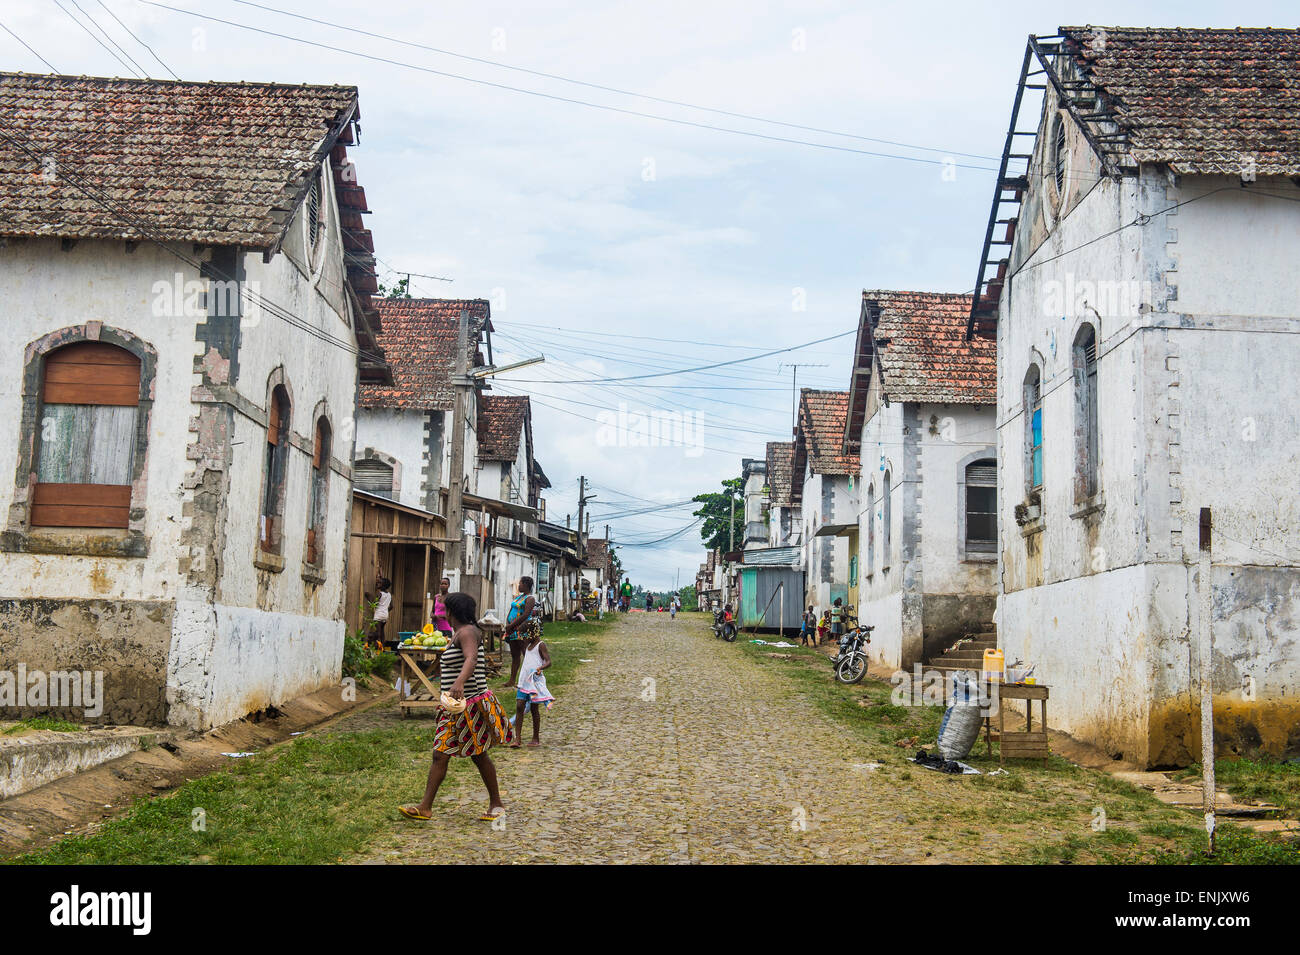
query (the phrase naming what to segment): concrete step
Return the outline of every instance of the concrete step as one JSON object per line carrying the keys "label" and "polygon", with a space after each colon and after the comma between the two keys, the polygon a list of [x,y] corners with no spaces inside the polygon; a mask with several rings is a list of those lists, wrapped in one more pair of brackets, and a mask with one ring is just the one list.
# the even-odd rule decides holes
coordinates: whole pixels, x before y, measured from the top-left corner
{"label": "concrete step", "polygon": [[43,730],[25,732],[20,735],[0,735],[0,799],[5,799],[31,790],[60,778],[80,772],[137,751],[175,739],[171,730],[121,726],[70,732]]}

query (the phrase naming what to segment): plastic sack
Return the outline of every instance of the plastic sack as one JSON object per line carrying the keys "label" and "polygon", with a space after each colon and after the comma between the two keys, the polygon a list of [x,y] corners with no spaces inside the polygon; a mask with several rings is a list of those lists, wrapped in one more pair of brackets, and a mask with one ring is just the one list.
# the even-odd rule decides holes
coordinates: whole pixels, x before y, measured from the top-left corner
{"label": "plastic sack", "polygon": [[938,735],[937,748],[941,757],[946,760],[960,760],[969,754],[977,739],[983,724],[982,708],[978,696],[978,687],[970,681],[958,680],[953,683],[953,691]]}

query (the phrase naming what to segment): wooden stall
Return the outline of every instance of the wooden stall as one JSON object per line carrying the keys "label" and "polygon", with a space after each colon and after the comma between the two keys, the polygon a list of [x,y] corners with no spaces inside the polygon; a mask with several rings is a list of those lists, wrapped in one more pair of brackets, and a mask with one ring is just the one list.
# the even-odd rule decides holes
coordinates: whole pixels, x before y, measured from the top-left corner
{"label": "wooden stall", "polygon": [[443,558],[447,541],[444,517],[369,492],[353,489],[345,618],[348,633],[352,633],[370,618],[370,605],[376,598],[378,577],[388,577],[392,582],[392,602],[387,630],[391,639],[400,631],[417,631],[431,619],[432,599],[443,571]]}

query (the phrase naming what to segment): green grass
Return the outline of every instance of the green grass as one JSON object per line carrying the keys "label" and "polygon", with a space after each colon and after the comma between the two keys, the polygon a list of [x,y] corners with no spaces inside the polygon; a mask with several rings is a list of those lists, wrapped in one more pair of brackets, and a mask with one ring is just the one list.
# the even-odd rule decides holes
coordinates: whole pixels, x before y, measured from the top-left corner
{"label": "green grass", "polygon": [[[1300,816],[1300,763],[1281,761],[1267,757],[1220,759],[1215,761],[1215,780],[1218,787],[1226,789],[1238,800],[1253,802],[1264,802],[1279,806],[1284,816],[1291,819]],[[1184,780],[1200,780],[1202,767],[1196,764],[1177,774],[1176,778]]]}
{"label": "green grass", "polygon": [[19,721],[3,730],[3,735],[16,735],[31,731],[44,730],[60,732],[78,732],[83,729],[82,725],[54,718],[44,717],[35,717]]}
{"label": "green grass", "polygon": [[[425,717],[394,721],[383,728],[361,732],[327,731],[299,738],[256,756],[233,761],[228,769],[188,782],[167,796],[142,798],[126,812],[90,833],[64,839],[55,846],[8,861],[41,864],[239,864],[256,863],[315,864],[343,861],[393,825],[396,805],[420,798],[428,768],[433,719]],[[555,623],[546,625],[545,639],[554,663],[547,673],[548,686],[557,690],[572,680],[580,659],[592,656],[595,632],[608,628],[609,623]],[[448,793],[463,785],[481,786],[469,760],[453,760],[446,785]],[[498,694],[508,711],[514,713],[512,692]]]}
{"label": "green grass", "polygon": [[[986,775],[945,778],[906,761],[919,747],[934,750],[944,708],[937,706],[898,706],[891,701],[892,685],[868,676],[861,684],[846,687],[834,680],[829,658],[809,648],[780,648],[750,643],[746,634],[735,645],[759,666],[779,668],[792,692],[805,698],[866,745],[871,755],[891,771],[887,778],[898,781],[900,806],[914,825],[922,817],[950,832],[962,832],[972,824],[1002,832],[1006,860],[1045,863],[1194,864],[1300,864],[1300,845],[1220,822],[1216,856],[1208,857],[1200,816],[1163,804],[1150,792],[1098,771],[1084,769],[1054,754],[1045,766],[1038,760],[1014,760],[1001,767],[996,743],[989,758],[982,733],[966,762]],[[1236,793],[1250,793],[1290,808],[1300,796],[1300,767],[1277,762],[1266,764],[1240,760],[1223,763],[1220,779]],[[1094,829],[1098,806],[1104,811],[1105,825]],[[1006,775],[987,775],[1004,767]],[[915,744],[895,745],[916,737]]]}

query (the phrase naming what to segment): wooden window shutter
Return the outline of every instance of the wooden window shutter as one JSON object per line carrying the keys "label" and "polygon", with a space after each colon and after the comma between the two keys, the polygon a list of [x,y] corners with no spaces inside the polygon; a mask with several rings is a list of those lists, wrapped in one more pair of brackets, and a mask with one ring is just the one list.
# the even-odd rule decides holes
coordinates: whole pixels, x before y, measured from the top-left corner
{"label": "wooden window shutter", "polygon": [[67,346],[48,355],[45,360],[42,400],[47,404],[69,404],[134,406],[138,404],[140,385],[140,361],[136,356],[116,346],[97,342],[84,342]]}
{"label": "wooden window shutter", "polygon": [[278,395],[273,394],[269,409],[268,430],[268,443],[278,446],[281,429],[281,402]]}
{"label": "wooden window shutter", "polygon": [[131,487],[141,375],[141,359],[125,350],[103,342],[78,342],[52,352],[44,358],[41,396],[43,409],[29,523],[35,527],[125,528],[129,526]]}

